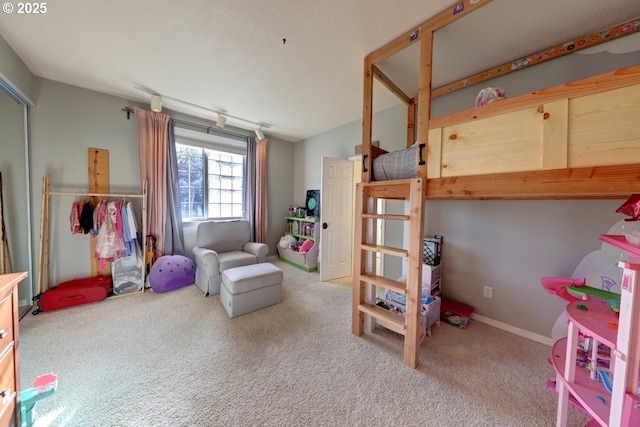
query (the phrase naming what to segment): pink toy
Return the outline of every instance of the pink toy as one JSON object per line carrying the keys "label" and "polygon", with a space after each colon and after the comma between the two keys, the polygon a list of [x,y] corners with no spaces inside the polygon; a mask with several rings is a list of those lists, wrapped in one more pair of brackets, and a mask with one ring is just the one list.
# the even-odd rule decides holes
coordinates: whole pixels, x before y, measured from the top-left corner
{"label": "pink toy", "polygon": [[570,294],[567,290],[567,286],[581,287],[586,285],[586,278],[580,278],[576,279],[572,278],[556,277],[544,277],[540,280],[542,285],[549,293],[554,294],[567,301],[570,302],[580,301],[580,299]]}
{"label": "pink toy", "polygon": [[625,220],[627,221],[634,221],[640,219],[640,194],[633,194],[615,211],[629,216],[631,217]]}
{"label": "pink toy", "polygon": [[299,246],[299,253],[305,253],[309,251],[313,246],[314,245],[313,241],[309,240],[307,240]]}

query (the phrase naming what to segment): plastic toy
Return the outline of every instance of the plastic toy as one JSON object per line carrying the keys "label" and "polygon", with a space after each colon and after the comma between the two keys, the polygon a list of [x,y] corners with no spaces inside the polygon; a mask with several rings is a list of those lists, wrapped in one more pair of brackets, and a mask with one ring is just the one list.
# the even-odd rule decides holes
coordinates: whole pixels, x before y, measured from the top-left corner
{"label": "plastic toy", "polygon": [[32,388],[22,390],[19,394],[18,399],[18,403],[20,406],[21,418],[23,427],[29,427],[33,426],[37,418],[37,415],[35,410],[37,402],[53,394],[57,387],[57,374],[49,373],[37,377],[34,381]]}
{"label": "plastic toy", "polygon": [[298,248],[299,253],[305,253],[307,252],[313,247],[314,243],[314,242],[310,240],[306,240],[305,242],[300,245],[299,250]]}
{"label": "plastic toy", "polygon": [[582,286],[578,287],[574,286],[568,286],[566,289],[568,293],[577,298],[581,300],[588,300],[590,296],[601,298],[607,300],[620,301],[620,294],[618,294],[604,290],[605,289],[599,289],[589,286]]}
{"label": "plastic toy", "polygon": [[612,385],[610,379],[609,373],[606,371],[599,369],[597,372],[598,377],[603,384],[604,388],[610,393],[612,393]]}
{"label": "plastic toy", "polygon": [[581,299],[569,293],[567,289],[569,286],[578,287],[585,286],[586,280],[585,278],[578,278],[578,279],[562,277],[544,277],[540,280],[542,285],[549,293],[554,294],[569,302],[573,302],[581,300]]}

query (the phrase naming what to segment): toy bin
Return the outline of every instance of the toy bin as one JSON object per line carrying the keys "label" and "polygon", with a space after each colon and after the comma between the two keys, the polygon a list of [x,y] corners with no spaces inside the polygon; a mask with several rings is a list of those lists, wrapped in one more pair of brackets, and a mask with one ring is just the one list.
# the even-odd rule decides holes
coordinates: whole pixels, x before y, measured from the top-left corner
{"label": "toy bin", "polygon": [[464,330],[467,326],[474,308],[462,303],[442,298],[441,301],[441,320]]}
{"label": "toy bin", "polygon": [[[431,336],[431,328],[435,323],[438,327],[440,324],[440,312],[441,302],[440,297],[434,296],[436,297],[428,297],[428,301],[422,304],[422,308],[420,320],[420,344],[426,336]],[[379,297],[376,300],[376,305],[384,308],[401,315],[404,316],[406,310],[406,306],[396,301]],[[388,324],[382,320],[376,319],[377,323],[395,332],[402,334],[404,331],[396,330],[394,326]]]}
{"label": "toy bin", "polygon": [[441,317],[441,299],[439,296],[430,297],[430,301],[422,305],[426,313],[427,319],[426,331],[428,336],[431,336],[431,327],[435,324],[436,326],[440,326]]}

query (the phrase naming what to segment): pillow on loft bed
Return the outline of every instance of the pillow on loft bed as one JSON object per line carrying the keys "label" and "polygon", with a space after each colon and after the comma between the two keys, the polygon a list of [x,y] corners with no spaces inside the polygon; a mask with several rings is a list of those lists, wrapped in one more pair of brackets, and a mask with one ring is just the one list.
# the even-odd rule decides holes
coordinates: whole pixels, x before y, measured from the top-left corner
{"label": "pillow on loft bed", "polygon": [[374,159],[372,172],[374,181],[379,181],[399,179],[412,178],[416,176],[417,162],[417,157],[418,144],[416,143],[409,148],[388,153],[381,155]]}

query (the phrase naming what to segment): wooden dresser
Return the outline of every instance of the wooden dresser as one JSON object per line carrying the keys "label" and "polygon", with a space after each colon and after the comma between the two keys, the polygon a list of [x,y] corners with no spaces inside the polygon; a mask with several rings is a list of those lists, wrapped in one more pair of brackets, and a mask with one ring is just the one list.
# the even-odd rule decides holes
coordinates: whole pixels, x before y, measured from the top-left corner
{"label": "wooden dresser", "polygon": [[0,412],[0,426],[6,426],[17,425],[18,415],[17,399],[20,388],[19,373],[20,375],[18,335],[18,325],[19,317],[17,285],[27,276],[27,272],[20,272],[0,275],[0,397],[1,401]]}

